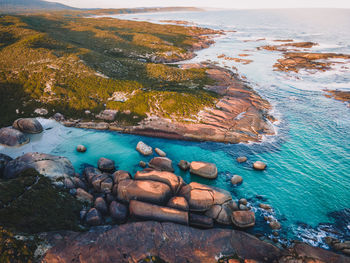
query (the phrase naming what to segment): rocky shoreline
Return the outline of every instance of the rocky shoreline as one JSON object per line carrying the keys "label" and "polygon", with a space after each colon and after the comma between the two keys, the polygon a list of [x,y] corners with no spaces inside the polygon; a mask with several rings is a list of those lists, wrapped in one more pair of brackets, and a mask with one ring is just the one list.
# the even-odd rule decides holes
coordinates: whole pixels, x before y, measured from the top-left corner
{"label": "rocky shoreline", "polygon": [[[256,216],[248,201],[244,199],[236,200],[225,190],[193,182],[186,184],[181,176],[175,175],[172,162],[161,149],[155,148],[156,156],[147,164],[143,164],[144,169],[136,172],[133,176],[126,171],[116,170],[116,163],[112,160],[101,157],[97,163],[97,167],[89,166],[85,168],[82,174],[76,173],[68,158],[40,153],[28,153],[13,159],[3,154],[0,157],[0,211],[6,218],[0,218],[1,225],[24,232],[36,233],[40,240],[37,246],[36,255],[43,255],[42,262],[102,262],[242,262],[246,260],[252,262],[350,262],[350,258],[325,250],[297,242],[289,247],[259,239],[242,231],[255,226]],[[55,221],[49,218],[48,222],[37,224],[41,219],[35,217],[38,212],[32,203],[26,203],[26,207],[21,207],[26,197],[38,202],[42,191],[50,192],[52,201],[61,196],[65,196],[63,201],[66,207],[74,204],[69,212],[56,215]],[[215,164],[198,161],[189,163],[183,160],[177,165],[183,170],[195,175],[214,180],[217,176],[218,172]],[[41,125],[34,119],[19,119],[14,122],[14,130],[21,132],[38,133],[43,132]],[[331,239],[332,247],[347,255],[350,245],[346,242],[341,242]],[[269,223],[273,236],[278,237],[282,225],[274,219],[266,218]],[[142,155],[153,155],[153,149],[140,141],[136,148]],[[53,184],[51,191],[47,185],[43,189],[36,185],[46,178]],[[27,177],[32,179],[24,185],[24,190],[12,188]],[[253,164],[255,170],[266,170],[266,164],[258,161]],[[237,176],[232,176],[232,185],[239,185],[243,180]],[[274,208],[267,204],[260,203],[259,208],[268,211]],[[30,230],[26,224],[21,223],[24,218],[31,220]],[[84,145],[78,145],[77,152],[84,152]],[[236,160],[241,163],[248,159],[242,156]],[[62,228],[57,229],[52,223],[56,224],[56,219]],[[89,232],[71,232],[78,229]],[[4,195],[7,191],[11,192],[11,196]],[[23,217],[17,218],[19,211]],[[44,208],[50,209],[52,203]],[[45,232],[56,229],[61,231]]]}
{"label": "rocky shoreline", "polygon": [[266,100],[262,99],[259,95],[234,73],[228,70],[218,67],[210,65],[194,64],[185,64],[181,68],[207,68],[206,72],[211,79],[215,80],[216,84],[205,88],[221,96],[214,108],[206,108],[190,120],[165,119],[150,112],[148,117],[137,125],[124,127],[114,120],[115,111],[105,110],[100,114],[104,120],[100,122],[75,120],[63,120],[57,117],[56,120],[61,121],[63,125],[70,127],[104,130],[110,130],[139,135],[181,140],[210,141],[229,143],[254,142],[260,142],[265,135],[274,135],[275,132],[271,123],[276,120],[269,113],[271,106]]}

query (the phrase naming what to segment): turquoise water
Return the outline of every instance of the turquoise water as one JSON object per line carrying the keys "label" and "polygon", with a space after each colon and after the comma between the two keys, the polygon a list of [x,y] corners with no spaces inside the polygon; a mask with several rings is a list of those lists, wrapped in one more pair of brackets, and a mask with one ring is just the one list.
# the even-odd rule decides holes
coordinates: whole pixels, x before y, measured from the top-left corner
{"label": "turquoise water", "polygon": [[[305,11],[251,11],[237,10],[235,11],[215,11],[203,13],[166,13],[137,15],[138,19],[155,21],[165,19],[175,19],[192,21],[200,25],[217,29],[236,30],[236,33],[229,33],[216,39],[216,44],[205,50],[200,51],[193,62],[208,60],[216,61],[223,66],[238,68],[238,73],[244,75],[249,83],[265,98],[269,100],[274,107],[273,114],[279,119],[275,126],[278,136],[268,137],[261,144],[243,144],[231,145],[207,142],[200,143],[169,140],[121,134],[113,132],[105,132],[67,128],[49,120],[41,120],[47,129],[43,135],[33,135],[31,144],[15,149],[0,148],[0,152],[7,153],[14,157],[29,151],[40,151],[68,157],[73,163],[76,169],[80,170],[87,164],[96,164],[98,159],[103,156],[115,160],[119,169],[127,170],[133,173],[140,169],[137,164],[141,160],[148,161],[151,157],[147,158],[140,155],[135,149],[137,142],[142,140],[153,147],[161,148],[175,164],[182,159],[190,161],[201,160],[216,163],[220,174],[215,181],[204,180],[181,171],[176,166],[176,173],[182,176],[187,182],[196,181],[220,187],[229,190],[237,198],[246,197],[254,207],[262,201],[274,207],[273,216],[282,222],[284,236],[291,238],[300,238],[314,245],[324,245],[322,238],[326,235],[319,223],[335,223],[339,234],[344,238],[350,238],[350,218],[342,216],[340,223],[330,213],[350,208],[350,110],[344,103],[324,97],[323,88],[350,90],[350,70],[342,65],[335,66],[333,70],[323,73],[303,72],[299,75],[274,72],[272,66],[281,54],[267,51],[258,51],[256,47],[271,43],[273,39],[295,39],[301,41],[313,41],[321,44],[312,49],[316,52],[335,52],[350,53],[350,11],[335,10],[315,11],[315,15],[311,16]],[[249,53],[254,62],[248,65],[216,59],[222,53],[235,58],[239,53]],[[258,159],[268,164],[268,169],[262,172],[251,170],[252,163]],[[244,179],[243,185],[235,187],[230,184],[230,177],[234,174],[240,174]],[[256,209],[259,223],[255,230],[257,232],[268,229],[262,219],[263,211]],[[74,151],[77,144],[87,145],[88,151],[83,154]],[[243,155],[248,157],[248,163],[238,164],[235,159]],[[135,14],[122,17],[130,20],[137,16]],[[262,41],[244,41],[266,38]]]}

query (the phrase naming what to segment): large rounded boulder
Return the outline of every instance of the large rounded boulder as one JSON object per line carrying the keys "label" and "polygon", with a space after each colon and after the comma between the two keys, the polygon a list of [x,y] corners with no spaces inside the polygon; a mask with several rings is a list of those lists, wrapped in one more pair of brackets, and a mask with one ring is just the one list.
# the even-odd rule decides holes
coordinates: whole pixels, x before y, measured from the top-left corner
{"label": "large rounded boulder", "polygon": [[148,146],[148,145],[141,141],[139,141],[136,147],[136,150],[143,155],[146,156],[152,155],[153,153],[152,147]]}
{"label": "large rounded boulder", "polygon": [[216,165],[212,163],[205,162],[193,161],[190,166],[190,173],[203,177],[209,179],[214,179],[217,177],[217,173],[218,173]]}
{"label": "large rounded boulder", "polygon": [[255,224],[255,213],[252,211],[234,211],[231,217],[233,225],[239,228],[246,228],[253,227]]}
{"label": "large rounded boulder", "polygon": [[104,172],[114,172],[115,170],[115,162],[113,160],[102,157],[98,160],[98,166],[99,170],[103,171]]}
{"label": "large rounded boulder", "polygon": [[20,146],[29,142],[29,140],[21,131],[11,128],[7,127],[5,128],[1,128],[0,131],[0,144],[3,145],[13,147]]}
{"label": "large rounded boulder", "polygon": [[149,167],[154,169],[156,170],[163,171],[174,172],[174,169],[172,165],[172,161],[168,158],[164,157],[154,157],[149,163]]}
{"label": "large rounded boulder", "polygon": [[75,175],[75,171],[72,164],[66,157],[56,156],[48,154],[34,152],[36,153],[27,153],[9,162],[6,166],[4,172],[4,178],[8,179],[17,177],[21,172],[30,168],[34,168],[37,172],[45,176],[55,179],[69,177]]}
{"label": "large rounded boulder", "polygon": [[15,120],[12,126],[16,129],[21,131],[25,133],[29,133],[34,134],[40,133],[43,131],[43,127],[42,126],[38,120],[34,118],[22,118]]}

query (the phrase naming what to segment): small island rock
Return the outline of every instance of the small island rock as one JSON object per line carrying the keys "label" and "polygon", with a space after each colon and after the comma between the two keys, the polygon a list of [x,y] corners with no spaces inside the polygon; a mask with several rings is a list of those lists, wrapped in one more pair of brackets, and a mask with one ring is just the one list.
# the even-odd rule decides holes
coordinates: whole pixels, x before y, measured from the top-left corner
{"label": "small island rock", "polygon": [[166,157],[166,153],[160,149],[159,148],[155,148],[155,152],[161,157]]}
{"label": "small island rock", "polygon": [[152,147],[151,147],[144,143],[145,142],[140,141],[140,143],[139,141],[136,147],[136,150],[143,155],[148,156],[153,154]]}
{"label": "small island rock", "polygon": [[265,170],[267,166],[266,164],[260,161],[256,161],[253,165],[253,168],[256,170]]}
{"label": "small island rock", "polygon": [[216,165],[212,163],[195,161],[193,162],[191,162],[190,169],[190,173],[203,177],[209,179],[215,179],[217,176],[217,169]]}
{"label": "small island rock", "polygon": [[86,152],[87,148],[83,145],[78,145],[76,149],[78,152],[83,152],[81,153]]}

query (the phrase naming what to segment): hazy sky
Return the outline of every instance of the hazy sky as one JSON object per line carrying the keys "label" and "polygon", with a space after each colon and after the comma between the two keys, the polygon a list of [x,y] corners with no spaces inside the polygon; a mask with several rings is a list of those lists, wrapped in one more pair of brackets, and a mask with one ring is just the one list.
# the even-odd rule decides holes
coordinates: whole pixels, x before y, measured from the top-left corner
{"label": "hazy sky", "polygon": [[170,6],[191,6],[202,7],[225,8],[313,8],[350,8],[350,0],[175,0],[123,0],[46,0],[48,1],[61,3],[76,7],[89,8],[108,8],[131,7]]}

